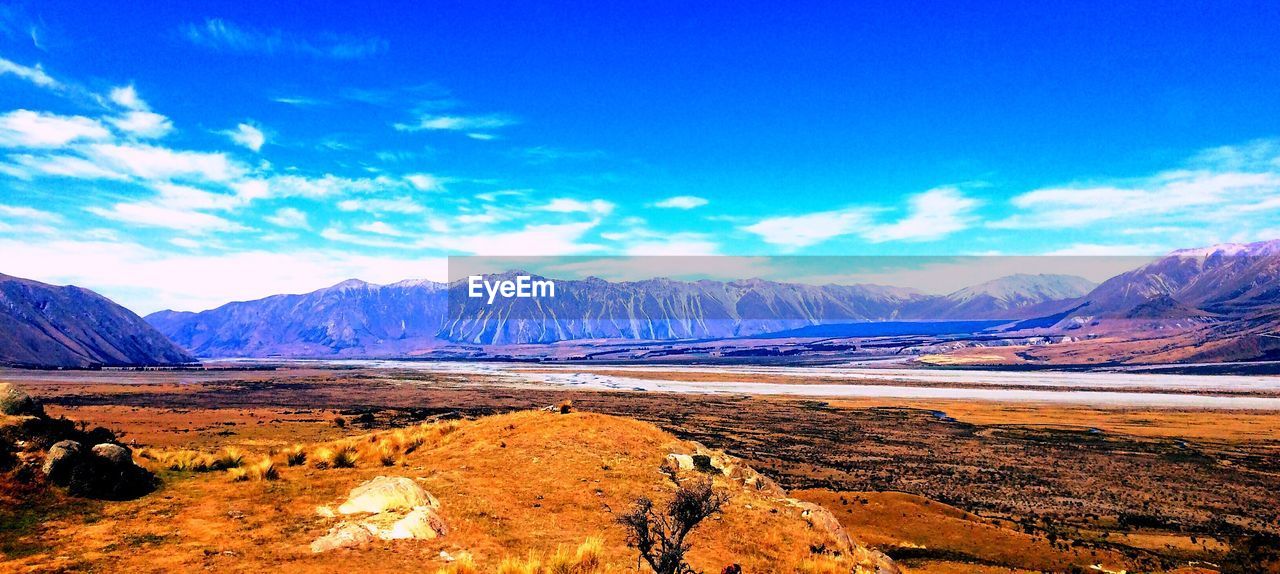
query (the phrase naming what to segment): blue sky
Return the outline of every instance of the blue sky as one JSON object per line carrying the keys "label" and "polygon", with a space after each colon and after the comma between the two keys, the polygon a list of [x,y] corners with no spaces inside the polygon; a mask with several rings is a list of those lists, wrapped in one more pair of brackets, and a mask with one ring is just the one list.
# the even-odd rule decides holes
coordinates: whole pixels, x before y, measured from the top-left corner
{"label": "blue sky", "polygon": [[229,300],[311,290],[353,276],[379,282],[415,277],[443,278],[447,255],[785,255],[1152,254],[1190,245],[1280,238],[1280,7],[1271,3],[1088,3],[1052,8],[1029,2],[960,5],[832,2],[763,7],[745,3],[431,2],[281,6],[241,3],[91,3],[45,1],[0,6],[0,272],[97,289],[138,311],[206,308]]}

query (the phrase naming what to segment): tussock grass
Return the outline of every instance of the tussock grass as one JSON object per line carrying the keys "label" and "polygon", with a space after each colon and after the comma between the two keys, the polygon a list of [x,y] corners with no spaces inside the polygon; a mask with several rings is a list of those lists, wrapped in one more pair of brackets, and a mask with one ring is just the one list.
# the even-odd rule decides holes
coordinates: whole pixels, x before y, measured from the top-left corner
{"label": "tussock grass", "polygon": [[286,465],[291,467],[304,465],[307,460],[307,452],[303,446],[296,444],[284,451]]}
{"label": "tussock grass", "polygon": [[228,469],[241,467],[244,461],[245,452],[239,448],[233,447],[226,447],[216,455],[213,460],[214,469]]}
{"label": "tussock grass", "polygon": [[599,574],[607,571],[604,556],[603,539],[595,537],[586,540],[574,550],[561,546],[549,557],[544,560],[533,552],[525,559],[507,558],[502,561],[497,570],[498,574]]}
{"label": "tussock grass", "polygon": [[479,570],[474,561],[469,553],[463,552],[451,563],[447,566],[436,570],[436,574],[478,574]]}
{"label": "tussock grass", "polygon": [[264,481],[271,481],[279,479],[279,472],[275,465],[274,461],[269,457],[263,457],[260,461],[248,467],[247,470],[248,475],[255,480]]}

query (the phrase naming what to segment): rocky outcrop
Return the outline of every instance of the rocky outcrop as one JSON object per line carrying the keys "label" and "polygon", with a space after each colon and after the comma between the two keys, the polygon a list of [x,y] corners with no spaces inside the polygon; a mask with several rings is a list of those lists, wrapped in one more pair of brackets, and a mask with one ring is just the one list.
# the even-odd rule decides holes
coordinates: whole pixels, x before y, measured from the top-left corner
{"label": "rocky outcrop", "polygon": [[0,383],[0,414],[12,416],[40,416],[44,414],[43,407],[26,393],[11,383]]}
{"label": "rocky outcrop", "polygon": [[739,459],[694,442],[694,453],[669,453],[663,463],[663,471],[677,477],[683,472],[721,475],[767,498],[779,501],[796,509],[812,528],[825,534],[834,544],[832,549],[851,558],[857,565],[853,574],[901,574],[899,567],[886,554],[856,543],[831,511],[822,506],[790,497],[780,486],[743,463]]}
{"label": "rocky outcrop", "polygon": [[353,489],[348,498],[338,509],[339,513],[344,515],[362,513],[376,514],[390,511],[403,510],[421,506],[439,508],[439,502],[414,481],[404,477],[395,477],[379,476]]}
{"label": "rocky outcrop", "polygon": [[[376,540],[428,540],[448,535],[448,525],[439,512],[439,501],[414,481],[405,477],[379,476],[356,487],[339,507],[336,514],[345,515],[367,514],[361,520],[345,520],[333,526],[328,532],[311,543],[311,552],[318,553],[344,548],[354,548],[364,546]],[[336,515],[330,507],[320,507],[317,512],[322,516],[331,517]]]}
{"label": "rocky outcrop", "polygon": [[79,463],[83,456],[82,449],[80,443],[70,440],[64,440],[52,445],[47,453],[41,469],[50,482],[57,484],[65,484],[69,479],[73,468]]}
{"label": "rocky outcrop", "polygon": [[41,468],[51,483],[67,487],[69,494],[84,497],[121,500],[135,498],[153,490],[156,484],[154,475],[134,463],[130,449],[117,444],[105,443],[96,445],[86,452],[80,442],[64,440],[53,445],[46,454],[44,462]]}

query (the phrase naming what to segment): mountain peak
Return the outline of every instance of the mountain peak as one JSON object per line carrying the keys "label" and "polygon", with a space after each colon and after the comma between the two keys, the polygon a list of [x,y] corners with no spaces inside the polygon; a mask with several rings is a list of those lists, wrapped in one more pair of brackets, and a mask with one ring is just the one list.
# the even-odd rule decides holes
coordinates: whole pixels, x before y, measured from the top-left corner
{"label": "mountain peak", "polygon": [[328,288],[331,290],[340,290],[359,289],[369,287],[373,285],[362,280],[354,278],[350,278],[334,285]]}
{"label": "mountain peak", "polygon": [[1170,252],[1169,257],[1197,257],[1224,256],[1255,256],[1280,254],[1280,239],[1247,243],[1225,243],[1196,248],[1181,249]]}

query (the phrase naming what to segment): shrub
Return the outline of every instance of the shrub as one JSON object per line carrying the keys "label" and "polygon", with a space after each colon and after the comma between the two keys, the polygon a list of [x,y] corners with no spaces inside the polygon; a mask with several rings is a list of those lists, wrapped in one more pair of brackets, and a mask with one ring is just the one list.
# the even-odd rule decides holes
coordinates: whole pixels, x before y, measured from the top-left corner
{"label": "shrub", "polygon": [[243,464],[245,452],[235,447],[226,447],[215,456],[212,465],[215,469],[225,469],[238,468]]}
{"label": "shrub", "polygon": [[265,481],[277,480],[279,477],[279,472],[274,463],[270,457],[263,457],[259,462],[249,467],[247,471],[250,477],[256,480]]}
{"label": "shrub", "polygon": [[334,448],[331,464],[335,468],[352,468],[356,466],[358,459],[358,453],[355,447],[350,445],[341,445]]}
{"label": "shrub", "polygon": [[710,480],[703,480],[688,484],[680,484],[674,496],[660,512],[651,500],[645,497],[638,498],[633,509],[618,518],[618,522],[627,529],[628,545],[637,549],[641,558],[658,574],[684,574],[696,572],[684,560],[685,553],[690,550],[685,537],[704,520],[719,511],[727,501],[728,497],[724,493],[715,493]]}
{"label": "shrub", "polygon": [[331,448],[322,446],[315,449],[308,458],[313,466],[318,469],[327,469],[332,467],[337,452]]}
{"label": "shrub", "polygon": [[304,448],[300,445],[296,445],[285,451],[285,460],[288,467],[300,466],[306,463],[307,458],[307,454]]}

